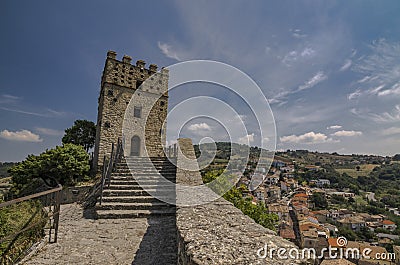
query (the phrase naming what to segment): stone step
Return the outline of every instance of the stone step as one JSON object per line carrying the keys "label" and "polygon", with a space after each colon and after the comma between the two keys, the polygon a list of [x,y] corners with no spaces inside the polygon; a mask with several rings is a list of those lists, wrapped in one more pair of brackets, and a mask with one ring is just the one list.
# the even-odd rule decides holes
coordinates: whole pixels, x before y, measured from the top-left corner
{"label": "stone step", "polygon": [[128,185],[121,184],[117,185],[110,185],[110,187],[104,187],[104,190],[141,190],[145,189],[152,190],[174,190],[175,188],[174,186],[170,185],[167,186],[163,185],[138,185],[140,184],[134,185]]}
{"label": "stone step", "polygon": [[115,203],[117,202],[102,202],[102,204],[96,206],[96,210],[100,211],[107,210],[155,210],[170,209],[175,208],[175,206],[162,202],[143,203],[131,202]]}
{"label": "stone step", "polygon": [[112,202],[129,203],[134,203],[132,202],[139,203],[148,203],[159,202],[159,200],[151,196],[104,196],[102,199],[102,203]]}
{"label": "stone step", "polygon": [[153,216],[164,215],[162,216],[171,215],[175,215],[176,211],[175,209],[165,209],[160,210],[110,210],[98,211],[97,213],[97,217],[101,219],[122,219],[139,218],[143,218]]}
{"label": "stone step", "polygon": [[[140,182],[141,184],[145,185],[144,181],[145,182],[151,182],[157,184],[161,184],[166,181],[173,182],[175,182],[175,176],[145,176],[129,177],[117,176],[113,176],[115,177],[111,177],[111,182],[116,181],[122,181],[120,182],[127,181],[134,181],[138,183]],[[108,185],[108,180],[105,181],[106,185]]]}
{"label": "stone step", "polygon": [[158,194],[156,195],[165,196],[172,195],[172,193],[176,193],[174,189],[153,189],[145,191],[146,190],[118,190],[104,189],[103,191],[103,195],[104,197],[111,196],[146,196],[151,195],[148,193]]}
{"label": "stone step", "polygon": [[[135,186],[140,184],[133,178],[128,178],[130,179],[111,179],[111,186],[114,185],[130,185]],[[144,180],[139,183],[142,185],[156,185],[160,182],[159,181],[155,180],[150,180],[144,181]]]}
{"label": "stone step", "polygon": [[136,167],[172,167],[176,166],[172,163],[168,162],[161,162],[163,163],[155,162],[127,162],[129,163],[120,164],[116,164],[116,168]]}
{"label": "stone step", "polygon": [[176,169],[164,169],[159,170],[153,169],[118,169],[112,172],[114,175],[115,173],[122,174],[132,173],[132,172],[136,174],[137,173],[171,173],[175,173],[176,171]]}

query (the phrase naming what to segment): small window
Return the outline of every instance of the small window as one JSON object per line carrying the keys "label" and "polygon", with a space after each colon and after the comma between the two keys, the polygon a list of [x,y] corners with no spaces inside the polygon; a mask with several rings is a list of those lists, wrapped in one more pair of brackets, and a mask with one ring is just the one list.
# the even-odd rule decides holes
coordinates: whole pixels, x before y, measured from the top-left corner
{"label": "small window", "polygon": [[165,104],[165,102],[164,101],[160,101],[160,106],[164,106]]}
{"label": "small window", "polygon": [[141,117],[142,108],[140,107],[134,107],[134,117],[138,118],[142,118]]}
{"label": "small window", "polygon": [[112,90],[108,90],[108,96],[113,96],[113,91]]}

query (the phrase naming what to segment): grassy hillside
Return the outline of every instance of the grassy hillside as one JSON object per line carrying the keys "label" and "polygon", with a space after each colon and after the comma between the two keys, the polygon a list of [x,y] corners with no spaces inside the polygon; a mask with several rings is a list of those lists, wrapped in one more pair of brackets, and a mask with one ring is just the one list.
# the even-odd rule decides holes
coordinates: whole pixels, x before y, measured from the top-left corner
{"label": "grassy hillside", "polygon": [[354,178],[356,178],[359,176],[366,176],[370,174],[375,167],[377,167],[377,165],[375,164],[361,164],[363,165],[359,165],[359,169],[358,171],[356,167],[352,168],[336,168],[336,171],[340,173],[341,174],[345,173],[350,176]]}

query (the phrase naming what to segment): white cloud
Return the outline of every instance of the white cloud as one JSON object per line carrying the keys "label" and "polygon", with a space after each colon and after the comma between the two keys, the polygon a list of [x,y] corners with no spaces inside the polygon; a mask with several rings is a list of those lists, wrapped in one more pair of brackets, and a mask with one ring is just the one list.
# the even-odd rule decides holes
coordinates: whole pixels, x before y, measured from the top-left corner
{"label": "white cloud", "polygon": [[62,136],[64,133],[64,131],[51,129],[49,128],[36,127],[35,130],[40,133],[47,135],[54,136]]}
{"label": "white cloud", "polygon": [[400,82],[395,84],[392,87],[392,88],[382,91],[380,91],[378,92],[378,96],[396,95],[400,95]]}
{"label": "white cloud", "polygon": [[354,130],[350,131],[343,130],[339,131],[338,131],[330,135],[341,137],[345,137],[358,136],[362,135],[362,132],[360,131],[352,131]]}
{"label": "white cloud", "polygon": [[303,84],[304,85],[299,86],[299,90],[303,90],[308,89],[313,87],[319,83],[327,79],[328,78],[324,73],[323,71],[319,71],[319,72]]}
{"label": "white cloud", "polygon": [[302,50],[296,51],[297,50],[293,50],[286,54],[283,58],[281,62],[288,66],[291,66],[292,64],[293,63],[303,58],[303,59],[307,59],[313,57],[316,53],[317,52],[313,49],[309,47],[307,47]]}
{"label": "white cloud", "polygon": [[368,115],[373,121],[378,122],[396,122],[400,121],[400,105],[396,105],[394,109],[391,113],[387,112],[385,112],[381,114],[369,113]]}
{"label": "white cloud", "polygon": [[340,71],[344,71],[350,68],[352,64],[352,60],[349,59],[348,58],[340,69]]}
{"label": "white cloud", "polygon": [[356,82],[360,83],[364,83],[364,86],[369,85],[374,88],[367,89],[365,93],[379,96],[394,95],[400,95],[399,81],[400,79],[400,42],[394,43],[395,42],[390,42],[384,39],[376,40],[369,46],[371,50],[371,54],[360,58],[354,65],[352,69],[356,72],[366,75]]}
{"label": "white cloud", "polygon": [[348,97],[349,100],[353,100],[356,99],[362,95],[362,93],[360,89],[358,89],[352,93],[349,94]]}
{"label": "white cloud", "polygon": [[39,135],[35,134],[28,130],[23,130],[12,132],[13,131],[4,130],[0,132],[0,137],[7,140],[14,141],[33,142],[41,142],[43,141],[40,137]]}
{"label": "white cloud", "polygon": [[382,130],[382,134],[386,136],[389,135],[400,134],[400,127],[392,127]]}
{"label": "white cloud", "polygon": [[332,142],[332,139],[322,133],[309,132],[302,135],[293,135],[280,137],[280,141],[284,143],[294,143],[313,144],[331,142]]}
{"label": "white cloud", "polygon": [[210,131],[211,129],[211,127],[206,123],[196,123],[198,124],[193,124],[188,127],[188,130],[193,131],[203,130]]}
{"label": "white cloud", "polygon": [[310,57],[314,55],[315,54],[315,50],[314,50],[311,48],[308,47],[306,48],[301,52],[301,56],[304,57]]}
{"label": "white cloud", "polygon": [[250,143],[254,142],[254,140],[255,134],[253,133],[242,137],[238,139],[238,143],[243,144],[252,144]]}
{"label": "white cloud", "polygon": [[163,54],[169,58],[176,59],[174,60],[180,61],[182,60],[178,57],[177,53],[172,50],[172,46],[166,43],[161,43],[159,40],[158,44],[158,48],[162,51]]}
{"label": "white cloud", "polygon": [[343,127],[340,125],[330,125],[332,126],[328,126],[327,129],[340,129]]}
{"label": "white cloud", "polygon": [[3,94],[1,95],[0,96],[0,103],[3,104],[11,104],[15,103],[20,100],[22,99],[19,97],[7,94]]}

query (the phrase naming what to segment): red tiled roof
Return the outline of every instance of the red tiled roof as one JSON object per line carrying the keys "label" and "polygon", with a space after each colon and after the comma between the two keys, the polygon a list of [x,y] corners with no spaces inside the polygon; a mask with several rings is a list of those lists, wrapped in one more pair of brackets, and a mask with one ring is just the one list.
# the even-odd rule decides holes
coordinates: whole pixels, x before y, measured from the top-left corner
{"label": "red tiled roof", "polygon": [[384,220],[381,222],[385,225],[394,225],[395,223],[389,220]]}
{"label": "red tiled roof", "polygon": [[295,194],[294,197],[303,197],[308,198],[308,195],[304,193],[297,193],[299,194]]}

